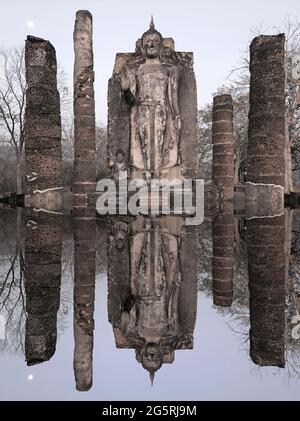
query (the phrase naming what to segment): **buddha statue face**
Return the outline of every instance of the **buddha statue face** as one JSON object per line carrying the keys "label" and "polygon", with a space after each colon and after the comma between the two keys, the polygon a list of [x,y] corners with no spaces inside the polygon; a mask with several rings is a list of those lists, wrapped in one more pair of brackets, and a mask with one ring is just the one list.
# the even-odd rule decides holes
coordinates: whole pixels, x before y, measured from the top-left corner
{"label": "buddha statue face", "polygon": [[144,368],[150,371],[155,371],[161,367],[162,363],[162,355],[160,349],[160,348],[157,344],[153,344],[149,343],[150,344],[147,344],[142,355],[142,364]]}
{"label": "buddha statue face", "polygon": [[147,58],[155,58],[159,57],[161,48],[162,46],[162,41],[161,37],[158,32],[148,32],[150,33],[145,33],[142,40],[142,46],[145,52]]}

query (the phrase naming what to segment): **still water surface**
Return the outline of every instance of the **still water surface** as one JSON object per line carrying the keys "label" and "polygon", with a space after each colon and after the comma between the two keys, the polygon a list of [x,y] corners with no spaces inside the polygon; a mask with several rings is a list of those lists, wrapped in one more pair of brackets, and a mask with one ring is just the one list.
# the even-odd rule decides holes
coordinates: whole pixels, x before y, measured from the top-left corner
{"label": "still water surface", "polygon": [[173,217],[157,218],[118,219],[78,222],[67,216],[46,215],[42,212],[27,212],[11,209],[0,209],[0,400],[264,400],[298,400],[300,381],[300,249],[300,215],[287,211],[283,217],[245,219],[232,214],[222,214],[198,227],[186,227],[181,219]]}

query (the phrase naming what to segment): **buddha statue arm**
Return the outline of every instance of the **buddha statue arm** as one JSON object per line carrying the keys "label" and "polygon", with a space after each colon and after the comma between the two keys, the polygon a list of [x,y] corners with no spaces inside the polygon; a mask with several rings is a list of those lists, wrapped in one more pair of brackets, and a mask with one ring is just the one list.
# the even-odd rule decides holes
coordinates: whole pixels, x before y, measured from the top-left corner
{"label": "buddha statue arm", "polygon": [[127,103],[131,106],[135,105],[135,97],[136,87],[135,76],[127,69],[125,65],[124,65],[121,70],[120,77],[121,87],[124,92],[125,98]]}

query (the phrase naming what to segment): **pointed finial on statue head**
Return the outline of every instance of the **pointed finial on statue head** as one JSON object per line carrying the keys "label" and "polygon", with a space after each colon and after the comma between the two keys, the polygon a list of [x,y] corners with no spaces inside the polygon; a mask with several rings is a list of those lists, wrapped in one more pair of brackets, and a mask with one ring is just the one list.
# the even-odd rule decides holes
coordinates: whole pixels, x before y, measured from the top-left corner
{"label": "pointed finial on statue head", "polygon": [[161,34],[155,29],[154,18],[153,20],[153,15],[151,15],[151,19],[150,23],[149,28],[142,36],[141,38],[142,42],[142,45],[144,39],[147,35],[156,33],[160,38],[161,40],[161,45],[163,42],[163,38]]}
{"label": "pointed finial on statue head", "polygon": [[155,26],[153,18],[153,15],[151,15],[151,19],[149,27],[151,31],[152,29],[152,31],[155,30]]}
{"label": "pointed finial on statue head", "polygon": [[154,378],[155,376],[155,372],[151,372],[149,373],[150,375],[151,387],[153,387]]}

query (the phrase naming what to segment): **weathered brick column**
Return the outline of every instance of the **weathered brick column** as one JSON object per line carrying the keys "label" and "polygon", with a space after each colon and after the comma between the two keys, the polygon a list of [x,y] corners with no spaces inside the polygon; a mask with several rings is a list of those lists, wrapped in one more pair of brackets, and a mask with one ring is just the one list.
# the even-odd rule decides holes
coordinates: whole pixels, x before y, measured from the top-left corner
{"label": "weathered brick column", "polygon": [[27,220],[26,233],[25,258],[25,277],[26,311],[27,315],[26,324],[25,349],[25,357],[28,366],[48,361],[55,354],[57,335],[57,314],[60,303],[61,266],[62,235],[60,218],[47,213],[38,213],[29,211]]}
{"label": "weathered brick column", "polygon": [[232,202],[228,202],[224,208],[214,219],[212,223],[213,247],[213,264],[212,268],[213,286],[213,303],[218,306],[225,307],[231,306],[233,299],[233,271],[234,249],[234,219],[233,206]]}
{"label": "weathered brick column", "polygon": [[220,95],[213,98],[213,119],[212,132],[213,152],[213,156],[212,179],[219,192],[220,199],[225,200],[233,200],[234,180],[234,147],[233,124],[233,105],[231,95]]}
{"label": "weathered brick column", "polygon": [[96,225],[96,219],[90,219],[86,220],[74,219],[74,226],[75,257],[74,302],[74,338],[75,342],[74,357],[74,372],[77,391],[86,391],[90,389],[92,385],[93,359],[93,339],[94,321],[93,317],[94,313],[95,289],[95,265],[96,251],[95,247]]}
{"label": "weathered brick column", "polygon": [[252,42],[250,48],[250,69],[251,73],[250,84],[250,104],[247,161],[247,171],[246,180],[248,183],[263,184],[272,184],[282,189],[283,194],[285,167],[285,37],[283,33],[275,36],[260,36],[255,38]]}
{"label": "weathered brick column", "polygon": [[62,183],[61,150],[61,131],[60,100],[57,88],[57,68],[55,48],[48,41],[28,35],[25,47],[26,80],[27,84],[26,99],[25,122],[25,133],[26,183],[26,193],[31,194],[38,190],[41,191],[61,187]]}
{"label": "weathered brick column", "polygon": [[284,215],[279,217],[257,218],[247,220],[247,239],[248,261],[250,304],[250,355],[254,363],[263,366],[273,366],[284,367],[285,363],[285,287],[286,267],[285,244],[285,224]]}
{"label": "weathered brick column", "polygon": [[96,173],[95,160],[95,112],[94,89],[93,52],[92,27],[92,16],[89,11],[83,10],[79,10],[76,14],[76,18],[74,30],[74,50],[75,54],[74,73],[74,131],[75,147],[74,170],[74,182],[73,186],[74,198],[74,217],[80,217],[82,216],[87,217],[94,216],[95,212],[95,208],[85,209],[88,205],[88,195],[95,192]]}

